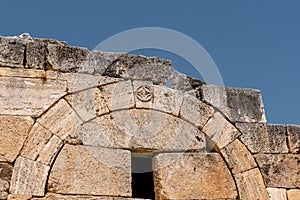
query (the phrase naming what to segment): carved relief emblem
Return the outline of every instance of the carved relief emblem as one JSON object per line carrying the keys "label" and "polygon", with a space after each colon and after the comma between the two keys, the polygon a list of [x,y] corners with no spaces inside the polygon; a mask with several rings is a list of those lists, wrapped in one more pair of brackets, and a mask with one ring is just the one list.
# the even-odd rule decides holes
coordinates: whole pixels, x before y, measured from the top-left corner
{"label": "carved relief emblem", "polygon": [[152,100],[153,96],[152,88],[150,86],[144,85],[142,86],[140,86],[136,91],[136,95],[137,99],[143,102],[148,102]]}

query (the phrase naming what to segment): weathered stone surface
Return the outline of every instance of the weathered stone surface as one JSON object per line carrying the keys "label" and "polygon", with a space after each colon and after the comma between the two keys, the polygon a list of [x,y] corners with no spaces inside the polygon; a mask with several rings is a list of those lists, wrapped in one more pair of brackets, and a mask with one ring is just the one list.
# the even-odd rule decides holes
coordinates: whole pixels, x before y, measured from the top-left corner
{"label": "weathered stone surface", "polygon": [[252,153],[288,153],[288,149],[286,141],[286,126],[282,125],[263,124],[253,123],[237,123],[236,125],[238,129],[242,132],[242,134],[240,138],[242,142],[246,145],[251,152]]}
{"label": "weathered stone surface", "polygon": [[24,195],[14,194],[10,194],[9,196],[8,194],[8,199],[6,200],[31,200],[32,196],[33,195]]}
{"label": "weathered stone surface", "polygon": [[100,97],[102,100],[98,103],[101,103],[100,107],[103,108],[108,107],[110,111],[114,111],[116,110],[133,108],[135,104],[133,90],[132,84],[130,80],[129,81],[125,81],[114,83],[116,84],[111,84],[103,86],[100,87]]}
{"label": "weathered stone surface", "polygon": [[108,115],[101,116],[87,123],[83,124],[81,128],[78,131],[78,136],[84,145],[108,147],[132,149],[140,149],[163,150],[167,151],[170,150],[192,150],[205,151],[205,138],[203,133],[198,130],[198,128],[181,119],[168,114],[152,110],[133,109],[131,110],[126,110],[116,111]]}
{"label": "weathered stone surface", "polygon": [[48,191],[56,193],[71,194],[101,195],[122,196],[131,196],[131,159],[129,151],[116,149],[108,149],[96,147],[80,146],[74,146],[66,144],[58,156],[50,173],[48,184]]}
{"label": "weathered stone surface", "polygon": [[269,187],[292,188],[299,188],[300,186],[300,155],[298,154],[259,154],[255,156],[255,157],[259,167],[260,167],[263,177],[267,186]]}
{"label": "weathered stone surface", "polygon": [[288,140],[289,152],[292,153],[300,153],[300,126],[298,125],[289,125],[287,126]]}
{"label": "weathered stone surface", "polygon": [[286,191],[286,189],[278,188],[267,188],[267,190],[269,194],[270,200],[287,200]]}
{"label": "weathered stone surface", "polygon": [[208,123],[204,126],[202,130],[208,137],[211,141],[212,142],[211,147],[212,149],[214,145],[218,145],[217,146],[220,150],[236,139],[241,133],[229,122],[218,112],[216,112],[213,117],[209,119]]}
{"label": "weathered stone surface", "polygon": [[197,127],[202,128],[207,122],[209,118],[213,115],[214,109],[211,107],[202,102],[195,97],[190,95],[184,95],[184,99],[180,110],[180,116],[184,119],[196,125]]}
{"label": "weathered stone surface", "polygon": [[47,193],[45,197],[41,198],[32,198],[32,200],[147,200],[145,199],[131,198],[121,197],[117,197],[101,196],[97,196],[79,195],[64,195],[51,193]]}
{"label": "weathered stone surface", "polygon": [[[19,115],[25,115],[38,116],[44,112],[47,109],[56,101],[61,97],[66,94],[67,86],[65,82],[57,80],[43,79],[28,78],[8,77],[0,77],[0,114]],[[19,100],[22,99],[22,101]]]}
{"label": "weathered stone surface", "polygon": [[103,75],[108,76],[120,78],[120,77],[124,78],[141,80],[152,81],[153,83],[162,85],[166,83],[171,79],[172,75],[172,65],[171,61],[155,58],[157,57],[148,57],[126,54],[124,54],[110,64],[106,69]]}
{"label": "weathered stone surface", "polygon": [[6,199],[8,194],[9,186],[11,179],[13,167],[10,164],[6,163],[1,163],[0,161],[0,199]]}
{"label": "weathered stone surface", "polygon": [[31,41],[26,44],[26,60],[25,67],[30,68],[41,69],[45,69],[46,67],[46,44],[47,43],[36,40],[32,41]]}
{"label": "weathered stone surface", "polygon": [[300,200],[300,189],[292,189],[290,190],[287,191],[288,200]]}
{"label": "weathered stone surface", "polygon": [[33,119],[30,117],[8,116],[0,116],[0,161],[11,162],[13,162],[16,158],[20,151],[24,143],[29,132],[30,128],[33,123]]}
{"label": "weathered stone surface", "polygon": [[159,110],[164,112],[172,114],[176,116],[178,116],[179,115],[180,107],[182,103],[183,99],[183,94],[175,90],[162,86],[154,86],[154,94],[153,109]]}
{"label": "weathered stone surface", "polygon": [[15,194],[27,194],[37,196],[43,196],[45,191],[45,187],[47,179],[48,174],[50,167],[35,161],[30,160],[23,157],[19,156],[16,160],[14,167],[10,188],[10,193]]}
{"label": "weathered stone surface", "polygon": [[61,140],[55,135],[45,128],[38,123],[35,123],[31,130],[22,150],[21,153],[22,156],[32,160],[35,160],[44,164],[49,165],[51,164],[54,158],[63,144]]}
{"label": "weathered stone surface", "polygon": [[153,101],[154,97],[153,90],[153,83],[149,81],[140,81],[136,80],[134,81],[133,82],[133,86],[135,101],[135,107],[138,108],[150,108],[150,110],[153,106]]}
{"label": "weathered stone surface", "polygon": [[240,200],[241,199],[258,200],[269,200],[268,194],[265,187],[263,179],[260,172],[258,168],[254,168],[254,169],[249,170],[235,175],[235,178],[239,193]]}
{"label": "weathered stone surface", "polygon": [[36,121],[39,123],[44,127],[49,130],[57,136],[62,140],[66,139],[69,136],[74,137],[77,127],[81,125],[82,123],[81,119],[79,118],[75,112],[67,102],[63,99],[62,99],[52,107]]}
{"label": "weathered stone surface", "polygon": [[244,144],[243,144],[237,139],[231,143],[221,150],[222,155],[225,159],[233,174],[241,173],[242,172],[248,170],[257,166],[253,157]]}
{"label": "weathered stone surface", "polygon": [[235,199],[237,196],[237,192],[234,181],[226,165],[219,154],[198,154],[188,153],[184,154],[176,153],[171,153],[169,154],[160,154],[154,157],[153,163],[154,169],[154,179],[156,199],[231,199],[229,198]]}
{"label": "weathered stone surface", "polygon": [[20,68],[14,68],[0,67],[0,76],[15,77],[32,78],[45,78],[46,76],[46,72],[43,70],[30,69]]}
{"label": "weathered stone surface", "polygon": [[16,37],[0,37],[0,66],[14,67],[18,67],[22,68],[23,66],[24,59],[25,45],[23,41],[20,38]]}

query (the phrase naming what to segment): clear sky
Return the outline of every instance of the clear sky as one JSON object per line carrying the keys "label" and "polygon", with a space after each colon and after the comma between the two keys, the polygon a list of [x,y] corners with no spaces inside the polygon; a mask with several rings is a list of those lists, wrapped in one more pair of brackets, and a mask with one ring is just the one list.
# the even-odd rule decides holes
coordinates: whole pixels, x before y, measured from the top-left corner
{"label": "clear sky", "polygon": [[[157,0],[145,1],[137,0],[119,1],[111,0],[107,1],[93,0],[88,1],[68,0],[53,0],[49,1],[33,0],[24,1],[8,0],[2,0],[0,6],[0,35],[18,35],[28,31],[33,37],[52,38],[65,41],[70,45],[86,47],[92,50],[98,43],[115,34],[129,29],[148,26],[169,28],[186,34],[201,44],[211,56],[217,65],[226,86],[248,88],[256,88],[261,90],[267,114],[268,123],[293,124],[300,124],[300,94],[299,90],[300,80],[300,0],[253,0],[249,1],[233,0],[187,0],[183,1],[169,0]],[[174,60],[175,69],[185,72],[181,67],[190,64],[165,52],[153,51],[144,52],[148,55],[152,54]]]}

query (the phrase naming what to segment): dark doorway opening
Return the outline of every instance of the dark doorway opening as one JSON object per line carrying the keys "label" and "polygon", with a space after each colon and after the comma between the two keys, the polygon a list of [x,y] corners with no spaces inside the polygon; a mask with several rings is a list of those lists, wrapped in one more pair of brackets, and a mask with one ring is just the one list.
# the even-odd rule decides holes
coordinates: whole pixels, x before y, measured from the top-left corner
{"label": "dark doorway opening", "polygon": [[132,168],[132,190],[133,196],[134,198],[155,199],[154,186],[153,176],[152,163],[152,155],[132,154],[131,160]]}

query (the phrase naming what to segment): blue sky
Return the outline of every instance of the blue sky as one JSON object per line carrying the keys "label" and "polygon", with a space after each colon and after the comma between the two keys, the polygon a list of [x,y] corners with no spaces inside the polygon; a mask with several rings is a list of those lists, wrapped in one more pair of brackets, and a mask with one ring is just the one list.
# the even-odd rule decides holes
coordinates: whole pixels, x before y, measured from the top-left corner
{"label": "blue sky", "polygon": [[[141,27],[162,27],[172,29],[183,33],[194,39],[204,47],[216,63],[226,86],[248,88],[256,88],[261,90],[267,114],[268,123],[295,124],[300,124],[300,94],[299,90],[300,54],[300,1],[296,0],[283,1],[273,0],[259,0],[247,1],[229,0],[225,1],[207,0],[195,0],[177,1],[173,0],[147,1],[133,0],[127,1],[121,0],[117,1],[113,0],[108,1],[92,0],[88,1],[66,0],[39,1],[35,0],[28,1],[2,0],[0,6],[0,35],[18,35],[24,32],[28,32],[34,37],[53,38],[65,41],[70,45],[86,47],[91,50],[100,42],[113,35],[129,29]],[[190,67],[186,61],[167,52],[144,50],[145,55],[154,55],[174,60],[175,69],[185,72],[184,66]]]}

